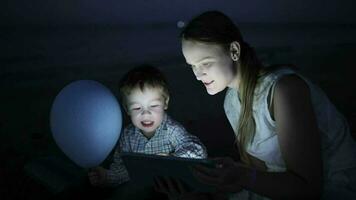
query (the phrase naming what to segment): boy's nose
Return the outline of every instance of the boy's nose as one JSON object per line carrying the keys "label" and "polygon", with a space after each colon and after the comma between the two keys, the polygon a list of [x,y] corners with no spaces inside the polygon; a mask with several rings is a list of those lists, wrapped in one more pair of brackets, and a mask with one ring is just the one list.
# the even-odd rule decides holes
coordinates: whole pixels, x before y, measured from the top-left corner
{"label": "boy's nose", "polygon": [[147,114],[151,114],[151,111],[147,109],[145,109],[142,111],[142,115]]}

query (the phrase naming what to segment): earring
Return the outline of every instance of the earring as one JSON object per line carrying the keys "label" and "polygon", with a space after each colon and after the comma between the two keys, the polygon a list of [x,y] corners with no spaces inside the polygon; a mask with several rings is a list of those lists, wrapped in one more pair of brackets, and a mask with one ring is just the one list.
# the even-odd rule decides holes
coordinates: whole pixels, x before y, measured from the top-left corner
{"label": "earring", "polygon": [[235,53],[234,55],[233,53],[232,58],[233,61],[237,61],[238,59],[238,57]]}

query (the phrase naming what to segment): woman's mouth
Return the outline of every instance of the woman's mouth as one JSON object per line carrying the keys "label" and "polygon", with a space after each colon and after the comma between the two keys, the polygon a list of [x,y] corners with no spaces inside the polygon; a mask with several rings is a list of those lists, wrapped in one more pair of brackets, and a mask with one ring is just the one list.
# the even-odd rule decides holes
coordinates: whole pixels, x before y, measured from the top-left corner
{"label": "woman's mouth", "polygon": [[214,81],[213,80],[209,82],[203,82],[204,85],[207,86],[211,85]]}
{"label": "woman's mouth", "polygon": [[146,128],[151,127],[153,126],[154,122],[152,121],[141,121],[141,125]]}

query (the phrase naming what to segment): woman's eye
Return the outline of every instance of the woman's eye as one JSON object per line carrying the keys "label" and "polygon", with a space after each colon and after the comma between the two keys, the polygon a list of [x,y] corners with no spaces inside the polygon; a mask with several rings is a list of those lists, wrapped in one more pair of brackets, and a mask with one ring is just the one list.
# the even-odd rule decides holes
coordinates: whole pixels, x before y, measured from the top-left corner
{"label": "woman's eye", "polygon": [[202,66],[207,67],[211,65],[211,62],[207,62],[209,63],[203,63]]}

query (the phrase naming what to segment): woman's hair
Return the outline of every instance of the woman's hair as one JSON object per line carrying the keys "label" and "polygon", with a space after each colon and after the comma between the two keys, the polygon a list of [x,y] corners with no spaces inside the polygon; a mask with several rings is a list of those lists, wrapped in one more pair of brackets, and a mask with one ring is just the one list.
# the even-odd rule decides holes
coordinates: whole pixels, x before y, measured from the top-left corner
{"label": "woman's hair", "polygon": [[254,49],[249,46],[243,39],[239,29],[226,15],[218,11],[208,11],[192,19],[183,30],[180,35],[182,39],[220,45],[228,52],[230,51],[230,44],[236,40],[240,45],[240,56],[239,61],[235,62],[236,70],[240,79],[239,90],[241,105],[241,112],[237,128],[238,137],[236,141],[239,145],[241,159],[248,164],[252,164],[246,151],[247,145],[252,142],[255,134],[255,124],[252,107],[253,107],[254,91],[257,84],[258,77],[263,73],[263,69],[262,65],[258,59]]}
{"label": "woman's hair", "polygon": [[126,108],[126,98],[133,90],[138,89],[143,90],[149,88],[161,89],[163,98],[165,99],[169,98],[169,93],[168,84],[166,79],[161,71],[157,68],[147,64],[143,64],[136,67],[127,72],[122,78],[119,83],[119,87],[121,99]]}

